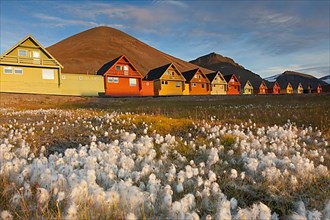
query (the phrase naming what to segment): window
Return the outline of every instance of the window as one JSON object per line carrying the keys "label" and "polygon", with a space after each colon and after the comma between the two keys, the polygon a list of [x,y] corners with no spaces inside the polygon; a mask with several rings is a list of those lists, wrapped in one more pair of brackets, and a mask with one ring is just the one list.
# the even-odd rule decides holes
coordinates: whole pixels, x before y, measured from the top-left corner
{"label": "window", "polygon": [[116,70],[121,70],[121,66],[117,65],[116,68]]}
{"label": "window", "polygon": [[164,85],[167,85],[169,83],[166,81],[162,81],[163,86]]}
{"label": "window", "polygon": [[38,51],[33,51],[33,58],[40,58],[40,52]]}
{"label": "window", "polygon": [[175,76],[175,72],[173,70],[172,72],[172,76]]}
{"label": "window", "polygon": [[42,72],[42,79],[47,80],[53,80],[55,79],[54,74],[54,70],[50,69],[43,69]]}
{"label": "window", "polygon": [[199,80],[201,77],[201,75],[198,75]]}
{"label": "window", "polygon": [[196,83],[192,83],[192,87],[196,87]]}
{"label": "window", "polygon": [[213,87],[216,87],[216,84],[213,84]]}
{"label": "window", "polygon": [[124,74],[124,75],[128,75],[129,71],[129,67],[127,66],[123,66]]}
{"label": "window", "polygon": [[134,78],[130,78],[129,81],[130,86],[136,86],[137,82],[136,84],[136,79]]}
{"label": "window", "polygon": [[119,78],[117,77],[113,77],[113,83],[119,83]]}
{"label": "window", "polygon": [[113,78],[112,77],[108,77],[108,81],[109,83],[113,83]]}
{"label": "window", "polygon": [[205,84],[203,84],[205,83],[201,84],[202,88],[205,88]]}
{"label": "window", "polygon": [[27,56],[27,50],[19,50],[18,53],[19,56]]}
{"label": "window", "polygon": [[12,67],[4,67],[4,73],[7,74],[12,74],[13,72]]}
{"label": "window", "polygon": [[194,75],[194,79],[195,78],[199,77],[196,75],[198,74]]}
{"label": "window", "polygon": [[22,75],[23,73],[23,69],[19,68],[14,68],[14,73],[18,75]]}
{"label": "window", "polygon": [[181,87],[181,82],[176,82],[176,87]]}

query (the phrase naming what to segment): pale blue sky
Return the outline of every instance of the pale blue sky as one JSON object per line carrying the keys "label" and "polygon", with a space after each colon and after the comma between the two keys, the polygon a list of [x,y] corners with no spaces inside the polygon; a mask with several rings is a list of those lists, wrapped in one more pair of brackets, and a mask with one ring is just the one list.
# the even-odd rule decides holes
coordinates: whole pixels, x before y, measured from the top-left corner
{"label": "pale blue sky", "polygon": [[160,50],[187,61],[209,53],[214,52],[230,57],[240,64],[263,77],[281,73],[287,70],[301,71],[319,77],[329,74],[330,64],[330,41],[329,20],[330,0],[322,0],[306,1],[302,0],[280,1],[150,1],[32,1],[23,0],[18,1],[0,0],[0,32],[1,54],[28,34],[32,34],[36,39],[46,47],[74,34],[96,26],[105,25],[119,29]]}

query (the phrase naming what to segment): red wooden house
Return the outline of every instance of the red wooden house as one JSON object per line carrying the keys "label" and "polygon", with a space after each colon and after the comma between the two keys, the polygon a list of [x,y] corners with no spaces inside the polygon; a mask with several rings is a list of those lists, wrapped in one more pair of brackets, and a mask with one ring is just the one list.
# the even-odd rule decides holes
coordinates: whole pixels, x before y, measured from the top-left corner
{"label": "red wooden house", "polygon": [[236,74],[231,74],[229,75],[225,75],[224,77],[227,83],[228,88],[227,90],[227,94],[231,95],[234,94],[240,94],[240,87],[241,85],[239,81],[235,75]]}
{"label": "red wooden house", "polygon": [[266,83],[267,85],[268,90],[268,94],[280,94],[281,89],[280,86],[277,81],[273,82],[270,82]]}
{"label": "red wooden house", "polygon": [[316,89],[316,93],[322,93],[322,87],[319,83]]}
{"label": "red wooden house", "polygon": [[182,73],[186,81],[185,84],[188,88],[185,88],[185,90],[189,89],[189,95],[206,95],[210,94],[210,82],[204,73],[200,68],[196,68],[198,69],[195,69],[188,71]]}
{"label": "red wooden house", "polygon": [[105,95],[116,96],[139,96],[141,92],[142,88],[142,76],[139,72],[134,66],[128,59],[125,55],[122,55],[105,64],[97,71],[97,75],[103,75],[104,77]]}

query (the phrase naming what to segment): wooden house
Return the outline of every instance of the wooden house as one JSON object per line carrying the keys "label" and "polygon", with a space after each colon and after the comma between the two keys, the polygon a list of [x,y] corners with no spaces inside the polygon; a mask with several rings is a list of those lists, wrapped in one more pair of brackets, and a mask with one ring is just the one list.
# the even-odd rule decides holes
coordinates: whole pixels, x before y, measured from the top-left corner
{"label": "wooden house", "polygon": [[265,82],[266,81],[261,81],[261,82],[257,88],[255,88],[255,94],[267,94],[268,90],[267,86]]}
{"label": "wooden house", "polygon": [[227,87],[227,83],[220,71],[217,71],[206,75],[210,82],[211,88],[211,95],[227,94],[226,93]]}
{"label": "wooden house", "polygon": [[289,81],[285,87],[281,87],[281,93],[286,94],[293,94],[293,88],[290,82]]}
{"label": "wooden house", "polygon": [[295,93],[300,94],[302,94],[304,91],[304,89],[301,83],[299,83],[297,87],[295,89]]}
{"label": "wooden house", "polygon": [[181,95],[183,95],[184,88],[185,84],[185,79],[182,74],[178,69],[173,63],[170,63],[163,66],[154,69],[148,72],[148,73],[144,78],[145,81],[152,81],[154,86],[154,95],[157,96]]}
{"label": "wooden house", "polygon": [[254,89],[252,85],[249,80],[247,80],[243,88],[242,93],[243,94],[253,94]]}
{"label": "wooden house", "polygon": [[280,94],[281,90],[281,88],[277,81],[273,81],[275,82],[268,82],[266,83],[268,90],[268,92],[266,93],[271,94]]}
{"label": "wooden house", "polygon": [[188,90],[190,96],[191,95],[206,95],[210,94],[210,82],[206,76],[200,68],[199,68],[188,71],[182,73],[186,81],[185,82],[186,90]]}
{"label": "wooden house", "polygon": [[319,94],[320,93],[322,93],[322,86],[319,84],[318,84],[315,91],[312,91]]}
{"label": "wooden house", "polygon": [[134,66],[128,59],[125,55],[122,55],[105,64],[97,71],[97,75],[101,75],[104,76],[105,95],[112,96],[140,96],[142,88],[142,76],[139,72]]}
{"label": "wooden house", "polygon": [[232,74],[224,76],[225,79],[227,83],[227,94],[232,95],[236,94],[240,94],[240,87],[241,85],[239,81],[235,75],[236,74]]}
{"label": "wooden house", "polygon": [[308,85],[304,86],[304,88],[303,92],[306,93],[312,93],[313,88],[311,84],[306,84]]}
{"label": "wooden house", "polygon": [[0,56],[0,92],[28,93],[43,94],[60,94],[61,72],[62,65],[31,35],[28,35]]}

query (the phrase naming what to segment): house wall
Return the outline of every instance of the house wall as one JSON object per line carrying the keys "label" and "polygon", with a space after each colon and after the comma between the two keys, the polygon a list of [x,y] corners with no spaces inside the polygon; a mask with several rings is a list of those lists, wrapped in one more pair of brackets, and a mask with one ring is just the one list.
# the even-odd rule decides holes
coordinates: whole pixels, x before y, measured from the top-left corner
{"label": "house wall", "polygon": [[248,86],[245,86],[243,92],[243,94],[253,94],[253,88]]}
{"label": "house wall", "polygon": [[227,94],[229,95],[240,94],[240,85],[236,83],[232,83],[230,82],[228,83],[228,87]]}
{"label": "house wall", "polygon": [[209,94],[214,95],[226,94],[226,84],[220,84],[212,83],[211,86],[211,93]]}
{"label": "house wall", "polygon": [[[0,92],[26,93],[43,94],[60,94],[59,80],[60,70],[57,68],[30,67],[9,65],[0,64]],[[7,69],[8,67],[12,68],[12,74],[6,74],[4,70],[6,66]],[[23,70],[21,74],[15,74],[15,68]]]}
{"label": "house wall", "polygon": [[76,74],[62,73],[61,75],[61,79],[60,90],[62,95],[86,96],[98,96],[100,92],[101,93],[105,93],[104,86],[104,81],[103,76],[96,75]]}
{"label": "house wall", "polygon": [[[159,96],[176,95],[183,95],[184,86],[184,82],[180,81],[172,80],[162,80],[161,79],[160,84]],[[178,87],[177,88],[177,83],[180,86]]]}
{"label": "house wall", "polygon": [[190,83],[185,82],[184,85],[183,95],[190,95]]}
{"label": "house wall", "polygon": [[153,96],[155,95],[154,90],[154,82],[152,81],[146,81],[142,80],[142,88],[140,92],[140,95],[143,96]]}
{"label": "house wall", "polygon": [[[189,94],[192,95],[206,95],[210,94],[209,85],[208,83],[198,82],[197,82],[193,84],[193,82],[190,83],[190,87]],[[204,89],[202,85],[202,84],[204,84]]]}
{"label": "house wall", "polygon": [[[141,81],[142,81],[141,78],[127,77],[122,77],[118,76],[114,77],[105,75],[107,76],[104,76],[105,84],[105,93],[106,95],[115,96],[138,96],[140,95]],[[130,79],[135,79],[136,83],[136,85],[135,86],[131,86],[130,83]],[[117,78],[118,80],[118,82],[109,82],[109,78]]]}

